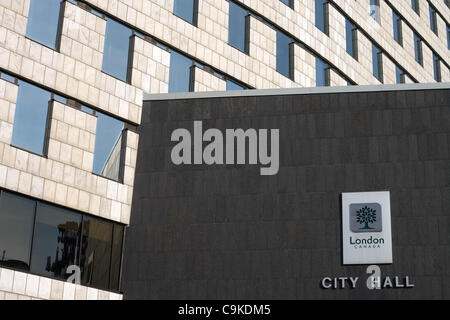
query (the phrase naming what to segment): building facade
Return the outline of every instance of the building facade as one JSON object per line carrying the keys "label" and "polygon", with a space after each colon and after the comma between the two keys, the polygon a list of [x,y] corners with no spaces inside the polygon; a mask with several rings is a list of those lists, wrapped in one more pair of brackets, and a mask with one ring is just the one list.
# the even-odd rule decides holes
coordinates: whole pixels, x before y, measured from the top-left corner
{"label": "building facade", "polygon": [[[125,243],[122,285],[125,299],[238,300],[357,299],[450,299],[450,164],[449,160],[450,116],[450,84],[429,85],[413,84],[404,86],[385,86],[260,90],[228,92],[146,95],[140,132],[140,149],[137,164],[132,216]],[[356,221],[356,229],[348,242],[345,235],[354,228],[345,216],[348,195],[363,193],[352,205],[362,208],[367,205],[380,213],[374,221]],[[385,203],[373,197],[373,193],[390,194]],[[379,278],[379,289],[368,288],[374,278]],[[275,168],[268,174],[261,174],[264,167]]]}
{"label": "building facade", "polygon": [[448,1],[440,0],[393,1],[313,0],[266,0],[260,1],[228,0],[0,0],[0,299],[30,298],[37,299],[122,299],[122,290],[120,286],[123,237],[130,222],[144,93],[152,94],[185,91],[205,91],[408,83],[450,82],[450,11]]}

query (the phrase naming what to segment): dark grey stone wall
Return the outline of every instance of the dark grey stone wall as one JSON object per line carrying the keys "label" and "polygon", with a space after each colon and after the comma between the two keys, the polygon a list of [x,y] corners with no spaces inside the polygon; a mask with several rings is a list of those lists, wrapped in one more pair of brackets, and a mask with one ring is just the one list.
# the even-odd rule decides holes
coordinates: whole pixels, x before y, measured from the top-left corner
{"label": "dark grey stone wall", "polygon": [[[143,112],[131,223],[126,235],[122,287],[126,299],[379,299],[450,298],[450,90],[421,91],[226,98],[145,102]],[[411,289],[388,289],[369,291],[366,287],[366,266],[343,266],[341,256],[340,193],[346,192],[391,190],[393,248],[394,264],[381,266],[383,275],[409,276],[415,287]],[[172,130],[186,127],[192,131],[193,120],[203,120],[203,128],[280,128],[280,170],[277,176],[259,176],[259,166],[174,166],[170,159]],[[360,276],[358,289],[325,290],[320,287],[320,280],[325,277]]]}

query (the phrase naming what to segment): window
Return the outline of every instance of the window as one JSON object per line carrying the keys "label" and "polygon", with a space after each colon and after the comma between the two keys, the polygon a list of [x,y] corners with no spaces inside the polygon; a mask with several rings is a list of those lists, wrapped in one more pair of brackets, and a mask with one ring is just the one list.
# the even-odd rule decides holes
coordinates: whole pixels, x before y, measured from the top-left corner
{"label": "window", "polygon": [[73,265],[77,265],[79,253],[80,242],[81,215],[74,212],[39,202],[36,213],[36,221],[33,244],[31,271],[44,276],[61,279],[65,279],[69,276],[67,273],[67,268]]}
{"label": "window", "polygon": [[316,86],[319,87],[323,86],[327,86],[329,85],[328,68],[328,64],[326,63],[321,59],[317,57],[316,58]]}
{"label": "window", "polygon": [[240,90],[245,90],[245,87],[242,86],[233,81],[230,80],[226,80],[226,89],[227,91]]}
{"label": "window", "polygon": [[383,82],[382,61],[382,53],[380,49],[374,44],[372,44],[372,57],[373,69],[373,73],[374,77],[378,79],[382,84]]}
{"label": "window", "polygon": [[129,70],[128,62],[130,38],[132,34],[132,30],[117,22],[109,18],[106,18],[106,33],[104,43],[104,49],[102,71],[116,78],[126,82],[128,77],[128,68]]}
{"label": "window", "polygon": [[290,44],[293,40],[287,36],[283,33],[277,30],[276,35],[276,70],[280,73],[289,78],[291,74],[290,65],[291,65]]}
{"label": "window", "polygon": [[415,55],[415,59],[419,64],[423,65],[423,61],[422,46],[422,40],[415,32],[414,34],[414,45]]}
{"label": "window", "polygon": [[191,67],[193,63],[192,60],[172,50],[170,60],[169,83],[169,92],[188,92],[190,87],[190,77]]}
{"label": "window", "polygon": [[411,6],[414,11],[418,14],[420,14],[419,1],[420,0],[411,0]]}
{"label": "window", "polygon": [[370,16],[379,23],[381,22],[380,9],[380,1],[378,0],[370,0]]}
{"label": "window", "polygon": [[293,0],[280,0],[280,1],[289,7],[293,8]]}
{"label": "window", "polygon": [[247,21],[246,17],[248,12],[233,2],[229,0],[229,17],[228,40],[228,44],[243,52],[248,53],[246,32],[247,28]]}
{"label": "window", "polygon": [[320,30],[326,34],[328,34],[328,1],[326,0],[315,0],[315,26],[320,29]]}
{"label": "window", "polygon": [[435,8],[430,4],[429,5],[430,25],[431,30],[437,35],[438,35],[437,18],[437,13]]}
{"label": "window", "polygon": [[433,62],[434,80],[437,82],[441,82],[441,75],[440,58],[436,55],[438,54],[433,53]]}
{"label": "window", "polygon": [[401,84],[405,83],[405,72],[400,67],[396,65],[395,70],[396,68],[396,82],[397,84]]}
{"label": "window", "polygon": [[50,92],[47,91],[23,81],[19,81],[18,97],[16,105],[12,139],[12,145],[43,156],[46,130],[48,107],[51,96]]}
{"label": "window", "polygon": [[357,40],[357,30],[355,26],[350,20],[346,19],[346,49],[348,54],[349,54],[356,59],[358,59]]}
{"label": "window", "polygon": [[82,110],[93,115],[97,116],[97,123],[94,154],[93,173],[117,181],[121,181],[121,170],[123,166],[122,159],[122,143],[124,128],[124,122],[100,112],[95,111],[82,105]]}
{"label": "window", "polygon": [[450,25],[448,25],[446,26],[447,34],[447,40],[448,48],[450,51]]}
{"label": "window", "polygon": [[92,217],[85,217],[83,220],[82,246],[80,260],[82,283],[87,285],[105,289],[109,287],[110,271],[111,255],[113,228],[112,224],[102,220]]}
{"label": "window", "polygon": [[2,192],[0,198],[0,266],[23,270],[29,270],[31,245],[32,243],[32,234],[34,222],[35,206],[35,202],[29,199],[10,193]]}
{"label": "window", "polygon": [[394,40],[402,46],[403,45],[402,34],[402,21],[399,15],[394,11],[393,12],[393,28]]}
{"label": "window", "polygon": [[111,256],[111,263],[110,288],[115,291],[119,291],[120,287],[120,270],[122,258],[122,248],[124,232],[124,227],[116,224],[113,227],[112,251]]}
{"label": "window", "polygon": [[196,22],[197,17],[198,5],[198,0],[174,0],[174,6],[173,13],[177,16],[186,21],[194,25],[197,25],[197,20]]}
{"label": "window", "polygon": [[29,9],[26,36],[31,39],[40,43],[50,48],[55,49],[56,45],[58,26],[60,11],[60,0],[31,0]]}
{"label": "window", "polygon": [[0,265],[9,268],[30,271],[34,274],[66,281],[74,272],[66,273],[69,266],[78,266],[81,270],[81,284],[111,291],[119,291],[120,271],[121,267],[124,226],[119,224],[86,215],[54,205],[31,199],[1,190],[0,197]]}

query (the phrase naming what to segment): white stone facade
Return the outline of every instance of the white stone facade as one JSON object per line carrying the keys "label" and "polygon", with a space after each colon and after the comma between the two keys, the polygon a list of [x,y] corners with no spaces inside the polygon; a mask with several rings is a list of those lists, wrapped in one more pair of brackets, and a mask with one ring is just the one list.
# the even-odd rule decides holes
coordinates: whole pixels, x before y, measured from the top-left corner
{"label": "white stone facade", "polygon": [[[42,87],[114,116],[136,127],[141,123],[143,92],[164,93],[169,91],[171,50],[176,50],[192,58],[206,67],[191,66],[191,89],[195,91],[209,91],[226,90],[226,79],[233,79],[250,88],[262,89],[267,88],[310,87],[316,84],[316,56],[328,63],[327,75],[331,86],[345,86],[349,81],[358,85],[381,84],[372,74],[372,43],[376,43],[382,50],[383,83],[396,83],[396,65],[406,71],[405,82],[434,82],[432,52],[440,56],[441,81],[450,81],[450,52],[448,48],[446,27],[450,22],[450,10],[442,0],[420,0],[420,16],[412,10],[410,0],[380,0],[380,22],[369,17],[369,0],[330,0],[328,6],[328,35],[315,26],[315,0],[294,0],[292,9],[278,0],[232,0],[252,12],[248,17],[248,54],[228,45],[229,0],[199,0],[197,26],[192,25],[173,14],[174,0],[85,0],[80,7],[65,0],[57,49],[53,50],[26,37],[30,0],[0,0],[0,71],[28,80]],[[96,133],[96,117],[53,100],[50,117],[47,155],[42,157],[19,149],[11,145],[18,89],[17,85],[0,79],[0,187],[128,225],[132,204],[134,176],[139,138],[137,133],[127,129],[122,182],[117,182],[92,174],[94,145]],[[62,283],[5,269],[0,269],[0,299],[31,298],[35,299],[122,298],[118,295]],[[144,37],[133,35],[130,41],[130,66],[128,82],[121,81],[103,72],[102,67],[106,29],[106,20],[92,12],[89,7],[110,16],[141,33]],[[276,71],[276,32],[269,24],[293,38],[292,51],[291,79]],[[345,18],[357,26],[357,61],[346,52]],[[392,9],[402,16],[403,47],[393,39]],[[414,60],[413,31],[423,39],[423,67]],[[430,27],[428,3],[432,3],[439,13],[437,17],[438,34],[433,33]],[[218,77],[213,71],[223,75]]]}

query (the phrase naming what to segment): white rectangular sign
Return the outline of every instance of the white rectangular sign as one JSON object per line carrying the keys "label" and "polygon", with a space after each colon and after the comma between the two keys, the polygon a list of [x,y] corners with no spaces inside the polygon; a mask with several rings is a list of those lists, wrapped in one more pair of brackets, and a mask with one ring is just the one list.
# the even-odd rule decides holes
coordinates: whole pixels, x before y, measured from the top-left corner
{"label": "white rectangular sign", "polygon": [[343,261],[344,265],[355,264],[389,264],[393,262],[392,249],[391,223],[390,200],[390,194],[387,190],[383,192],[342,193],[342,221]]}

